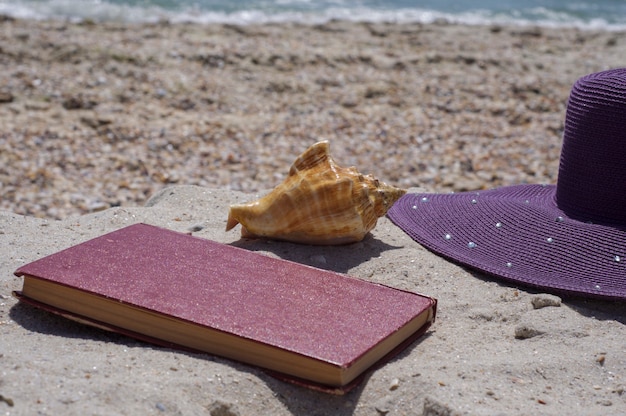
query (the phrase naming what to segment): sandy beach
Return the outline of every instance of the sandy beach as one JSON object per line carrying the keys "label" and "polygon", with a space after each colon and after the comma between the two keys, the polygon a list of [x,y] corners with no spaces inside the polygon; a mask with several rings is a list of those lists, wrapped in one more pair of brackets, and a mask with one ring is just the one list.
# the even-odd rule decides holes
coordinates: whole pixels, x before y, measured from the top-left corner
{"label": "sandy beach", "polygon": [[274,187],[297,155],[317,140],[328,139],[335,159],[401,187],[421,186],[435,191],[458,191],[518,183],[553,183],[556,179],[565,105],[572,83],[584,74],[622,65],[626,49],[625,33],[520,27],[352,23],[336,21],[321,25],[206,26],[191,24],[156,24],[136,25],[23,21],[7,19],[0,23],[1,64],[0,81],[0,178],[2,197],[0,208],[24,215],[58,219],[117,206],[139,206],[157,191],[171,184],[195,185],[253,192]]}
{"label": "sandy beach", "polygon": [[[418,190],[447,192],[491,188],[512,183],[556,183],[567,96],[574,81],[584,74],[624,65],[626,33],[525,27],[330,22],[322,25],[280,24],[252,25],[140,24],[13,20],[0,19],[0,304],[0,415],[47,415],[407,415],[621,415],[626,413],[626,307],[623,303],[560,297],[501,282],[455,265],[425,250],[384,217],[364,242],[334,248],[240,239],[239,230],[224,231],[229,204],[254,199],[280,182],[299,153],[318,140],[329,140],[336,163],[355,166],[393,185]],[[261,370],[220,358],[156,347],[59,318],[18,303],[10,294],[23,284],[12,272],[24,263],[138,221],[149,223],[372,281],[433,296],[440,300],[437,320],[427,335],[385,366],[370,374],[362,385],[345,396],[330,396],[278,381]]]}

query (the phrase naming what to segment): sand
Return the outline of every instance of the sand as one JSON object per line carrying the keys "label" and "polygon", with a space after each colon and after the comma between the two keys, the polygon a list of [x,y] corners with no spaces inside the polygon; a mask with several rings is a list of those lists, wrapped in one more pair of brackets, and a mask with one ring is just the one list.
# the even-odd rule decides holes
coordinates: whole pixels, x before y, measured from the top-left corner
{"label": "sand", "polygon": [[312,26],[294,24],[249,26],[167,24],[137,25],[20,21],[0,21],[0,157],[1,209],[32,216],[61,219],[73,214],[93,212],[114,206],[140,206],[156,192],[171,184],[196,185],[252,192],[275,187],[297,155],[317,140],[330,140],[332,153],[339,164],[352,165],[400,187],[420,186],[442,192],[479,189],[518,183],[553,183],[556,179],[565,107],[571,84],[582,75],[622,65],[626,50],[624,32],[587,32],[571,29],[408,24],[404,25],[334,22]]}
{"label": "sand", "polygon": [[[329,139],[337,161],[415,191],[480,189],[512,183],[556,181],[565,105],[572,82],[586,73],[618,66],[626,51],[625,33],[507,27],[479,27],[448,25],[398,25],[333,22],[320,26],[276,25],[242,27],[156,24],[140,25],[15,21],[0,22],[1,149],[0,273],[0,414],[131,415],[139,414],[284,415],[487,415],[568,414],[617,415],[626,413],[626,306],[622,303],[558,297],[509,284],[460,267],[425,250],[384,217],[364,242],[334,248],[240,239],[238,230],[224,231],[228,204],[253,199],[280,181],[297,155],[318,138]],[[344,396],[330,396],[278,381],[260,370],[220,358],[160,348],[71,322],[17,303],[11,295],[23,282],[12,274],[19,265],[134,222],[146,222],[249,249],[436,297],[439,301],[438,319],[427,335]]]}

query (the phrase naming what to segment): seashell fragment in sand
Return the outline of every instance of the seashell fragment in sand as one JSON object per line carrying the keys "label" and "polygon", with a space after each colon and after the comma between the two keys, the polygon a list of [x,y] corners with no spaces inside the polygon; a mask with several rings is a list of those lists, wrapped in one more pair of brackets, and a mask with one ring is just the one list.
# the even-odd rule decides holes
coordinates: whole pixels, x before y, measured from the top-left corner
{"label": "seashell fragment in sand", "polygon": [[251,203],[234,205],[230,207],[226,229],[228,231],[238,224],[242,223],[242,237],[262,237],[308,244],[325,245],[345,244],[362,240],[368,232],[374,228],[378,218],[385,215],[387,211],[406,191],[386,184],[369,175],[363,175],[357,171],[355,167],[344,168],[337,165],[329,154],[329,145],[326,140],[313,145],[297,158],[291,167],[287,178],[267,195]]}

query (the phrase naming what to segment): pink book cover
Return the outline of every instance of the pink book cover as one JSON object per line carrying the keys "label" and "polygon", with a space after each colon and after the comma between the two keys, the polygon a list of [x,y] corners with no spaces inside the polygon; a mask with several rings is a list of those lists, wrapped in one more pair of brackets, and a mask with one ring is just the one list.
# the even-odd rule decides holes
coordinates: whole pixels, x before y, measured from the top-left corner
{"label": "pink book cover", "polygon": [[[381,362],[397,353],[425,332],[434,320],[437,300],[429,297],[354,278],[346,275],[264,255],[228,245],[146,224],[135,224],[101,236],[24,265],[14,272],[17,276],[29,275],[147,310],[211,328],[318,360],[347,368],[365,353],[416,316],[430,309],[433,317],[422,328],[390,352]],[[65,316],[154,343],[171,346],[166,342],[63,311],[24,297],[19,291],[15,294],[20,300]],[[319,386],[287,375],[273,374],[289,381],[325,390],[327,386]],[[349,385],[330,389],[346,391],[358,384],[358,379]]]}

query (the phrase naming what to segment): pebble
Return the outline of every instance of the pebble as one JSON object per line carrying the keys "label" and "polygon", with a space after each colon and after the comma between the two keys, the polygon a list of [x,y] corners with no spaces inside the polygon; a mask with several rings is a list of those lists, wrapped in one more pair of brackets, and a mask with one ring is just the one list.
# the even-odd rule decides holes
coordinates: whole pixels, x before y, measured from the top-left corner
{"label": "pebble", "polygon": [[541,335],[545,333],[545,331],[540,330],[529,324],[521,324],[515,327],[515,339],[527,339],[535,337]]}
{"label": "pebble", "polygon": [[398,389],[400,385],[400,381],[398,378],[394,378],[391,382],[389,386],[389,389],[392,391]]}
{"label": "pebble", "polygon": [[531,299],[531,303],[534,309],[539,309],[550,306],[555,307],[561,307],[561,298],[557,296],[549,294],[540,294],[535,296]]}
{"label": "pebble", "polygon": [[424,402],[422,416],[460,416],[462,413],[459,411],[455,410],[447,404],[429,396],[425,396]]}
{"label": "pebble", "polygon": [[14,100],[14,96],[9,92],[6,92],[0,91],[0,103],[9,103],[13,101]]}
{"label": "pebble", "polygon": [[390,396],[384,396],[375,402],[374,407],[377,413],[381,415],[385,415],[391,412],[394,406],[394,401],[392,397]]}
{"label": "pebble", "polygon": [[191,232],[198,232],[204,229],[205,227],[205,225],[201,224],[197,224],[187,228]]}
{"label": "pebble", "polygon": [[212,402],[208,407],[209,413],[210,416],[239,416],[240,412],[234,404],[223,400],[217,399]]}
{"label": "pebble", "polygon": [[485,308],[477,308],[470,311],[468,316],[472,319],[476,320],[489,322],[495,319],[500,317],[500,312]]}
{"label": "pebble", "polygon": [[320,264],[326,264],[327,262],[326,257],[323,255],[314,255],[309,258],[314,262]]}
{"label": "pebble", "polygon": [[[15,405],[14,401],[12,398],[6,397],[0,394],[0,402],[4,402],[7,406],[12,407]],[[9,413],[8,411],[7,413]]]}

